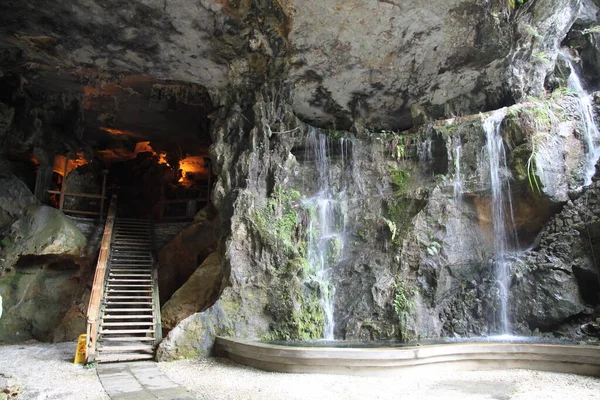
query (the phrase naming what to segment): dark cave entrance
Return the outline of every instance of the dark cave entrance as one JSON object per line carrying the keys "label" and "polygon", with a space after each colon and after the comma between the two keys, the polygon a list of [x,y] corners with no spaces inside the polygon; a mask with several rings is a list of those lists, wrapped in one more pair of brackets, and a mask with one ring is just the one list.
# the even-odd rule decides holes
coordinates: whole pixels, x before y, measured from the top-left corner
{"label": "dark cave entrance", "polygon": [[[105,215],[111,195],[118,194],[118,215],[127,217],[169,221],[188,220],[209,203],[211,188],[214,181],[209,149],[212,143],[210,135],[211,122],[209,116],[215,109],[207,89],[202,86],[189,83],[157,80],[146,76],[136,75],[126,77],[116,82],[90,86],[69,87],[70,94],[79,96],[80,106],[79,127],[72,132],[59,132],[68,139],[61,143],[50,143],[42,148],[17,152],[8,160],[41,202],[56,207],[73,216],[99,218]],[[56,98],[58,93],[42,91],[38,97],[27,100],[32,103],[49,97]],[[39,82],[40,87],[45,87],[44,82]]]}

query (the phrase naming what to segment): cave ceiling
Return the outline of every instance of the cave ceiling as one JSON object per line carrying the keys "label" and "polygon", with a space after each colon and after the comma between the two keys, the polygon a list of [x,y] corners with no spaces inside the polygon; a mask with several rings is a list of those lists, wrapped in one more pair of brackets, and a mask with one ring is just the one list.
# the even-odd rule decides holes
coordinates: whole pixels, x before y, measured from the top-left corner
{"label": "cave ceiling", "polygon": [[[29,83],[83,91],[101,87],[101,92],[87,100],[86,133],[100,138],[104,121],[113,129],[131,132],[142,130],[149,135],[159,135],[166,120],[174,122],[178,131],[192,135],[200,121],[193,117],[202,114],[204,120],[212,108],[209,95],[223,94],[266,79],[282,79],[293,86],[292,102],[296,114],[308,123],[329,128],[348,129],[356,122],[372,128],[405,129],[412,125],[411,108],[416,105],[426,109],[433,118],[492,109],[514,101],[514,94],[507,89],[508,58],[515,45],[515,35],[498,1],[448,0],[433,3],[429,1],[289,0],[133,0],[126,2],[114,0],[64,0],[59,2],[7,0],[0,3],[0,74],[19,73],[29,77],[46,74],[46,78],[30,79]],[[153,88],[162,81],[194,84],[207,89],[200,95],[205,101],[200,114],[191,105],[167,110],[167,101],[147,102]],[[569,23],[554,22],[557,38]],[[116,99],[122,112],[116,114],[109,103]],[[53,74],[62,78],[51,83]],[[565,11],[563,19],[574,18]],[[73,75],[73,80],[64,78],[65,74]],[[556,0],[566,4],[573,1]]]}

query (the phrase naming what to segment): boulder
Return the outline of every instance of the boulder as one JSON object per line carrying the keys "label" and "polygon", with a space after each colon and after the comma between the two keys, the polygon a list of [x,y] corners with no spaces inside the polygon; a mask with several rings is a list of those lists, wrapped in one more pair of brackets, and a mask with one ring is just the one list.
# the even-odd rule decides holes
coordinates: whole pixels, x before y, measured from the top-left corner
{"label": "boulder", "polygon": [[20,180],[10,172],[10,165],[0,160],[0,193],[0,231],[7,228],[17,219],[23,215],[28,207],[39,205],[39,201],[35,197],[24,182]]}
{"label": "boulder", "polygon": [[221,260],[217,252],[210,254],[196,270],[184,285],[176,291],[170,299],[166,302],[161,311],[163,329],[170,331],[182,320],[195,313],[203,311],[214,303],[217,299],[220,293],[223,276]]}
{"label": "boulder", "polygon": [[43,256],[55,255],[79,257],[87,245],[87,239],[68,217],[59,210],[46,206],[32,207],[18,220],[13,224],[7,237],[13,245],[7,253],[17,256]]}
{"label": "boulder", "polygon": [[221,305],[221,301],[217,301],[213,306],[204,312],[191,315],[178,324],[159,345],[156,356],[157,361],[172,361],[180,359],[197,359],[203,357],[207,357],[211,355],[215,337],[221,335],[229,335],[232,333],[229,320]]}
{"label": "boulder", "polygon": [[[4,303],[3,322],[0,326],[0,341],[19,341],[31,339],[49,341],[54,339],[54,331],[62,325],[71,323],[66,314],[76,300],[81,300],[87,288],[77,279],[73,279],[83,263],[89,263],[88,259],[83,258],[87,240],[71,220],[58,210],[45,206],[32,206],[15,222],[5,234],[3,241],[2,264],[0,283],[0,293]],[[71,340],[84,330],[81,324],[74,329],[61,328],[64,332],[56,337],[60,340]]]}
{"label": "boulder", "polygon": [[171,297],[190,277],[202,262],[212,253],[216,250],[219,237],[217,231],[219,224],[218,219],[211,212],[207,218],[197,218],[194,223],[181,232],[170,242],[161,248],[158,254],[158,260],[159,264],[158,273],[158,278],[160,298],[161,304],[165,304]]}

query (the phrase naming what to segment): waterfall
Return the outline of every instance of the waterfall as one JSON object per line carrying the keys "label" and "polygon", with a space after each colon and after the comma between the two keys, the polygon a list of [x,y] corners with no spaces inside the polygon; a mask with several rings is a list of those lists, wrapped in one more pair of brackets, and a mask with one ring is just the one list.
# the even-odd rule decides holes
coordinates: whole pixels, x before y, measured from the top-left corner
{"label": "waterfall", "polygon": [[508,309],[510,278],[510,266],[506,256],[509,240],[516,237],[514,229],[514,218],[510,188],[507,177],[502,176],[508,172],[506,154],[501,133],[501,124],[506,114],[506,107],[496,111],[483,121],[483,128],[486,134],[487,143],[486,148],[489,161],[489,170],[492,198],[492,204],[491,213],[493,229],[494,255],[494,264],[495,276],[500,296],[500,329],[502,334],[509,334]]}
{"label": "waterfall", "polygon": [[587,147],[587,155],[584,186],[591,184],[593,175],[595,174],[595,165],[600,155],[600,150],[597,143],[600,142],[600,133],[594,119],[593,110],[590,95],[584,89],[580,79],[576,72],[574,66],[567,55],[566,59],[570,66],[571,72],[568,78],[568,88],[575,92],[577,96],[579,112],[581,119],[584,136]]}
{"label": "waterfall", "polygon": [[334,301],[335,289],[331,281],[332,268],[338,262],[344,247],[344,233],[346,225],[347,203],[345,193],[344,169],[347,164],[349,140],[343,138],[339,140],[341,162],[340,181],[336,186],[331,163],[332,140],[312,127],[307,138],[307,147],[312,153],[317,174],[317,179],[316,183],[317,191],[314,195],[304,201],[304,207],[310,211],[310,220],[308,226],[308,237],[307,256],[310,278],[313,283],[317,283],[319,296],[325,319],[324,338],[330,340],[334,339]]}
{"label": "waterfall", "polygon": [[462,148],[462,144],[461,139],[459,135],[454,138],[453,145],[453,150],[452,155],[453,157],[455,170],[454,171],[454,175],[453,194],[455,203],[458,209],[462,209],[462,197],[463,183],[461,173],[460,163]]}

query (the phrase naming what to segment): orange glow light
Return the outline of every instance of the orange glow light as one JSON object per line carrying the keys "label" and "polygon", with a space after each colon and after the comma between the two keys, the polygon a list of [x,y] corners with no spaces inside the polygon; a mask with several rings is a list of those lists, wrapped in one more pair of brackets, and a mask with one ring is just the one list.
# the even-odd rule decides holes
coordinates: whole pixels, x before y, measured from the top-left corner
{"label": "orange glow light", "polygon": [[[84,157],[82,152],[78,152],[76,160],[75,158],[69,159],[67,167],[67,175],[73,170],[81,166],[88,164],[88,161]],[[65,162],[65,156],[57,155],[54,159],[53,171],[65,177],[65,170],[64,172]]]}
{"label": "orange glow light", "polygon": [[108,133],[115,136],[125,136],[133,138],[141,137],[141,135],[135,133],[130,131],[114,129],[105,127],[100,127],[99,129]]}
{"label": "orange glow light", "polygon": [[205,164],[203,156],[188,156],[180,161],[179,165],[179,169],[182,170],[182,175],[178,182],[183,186],[188,187],[192,186],[195,180],[199,177],[208,175],[208,170]]}

